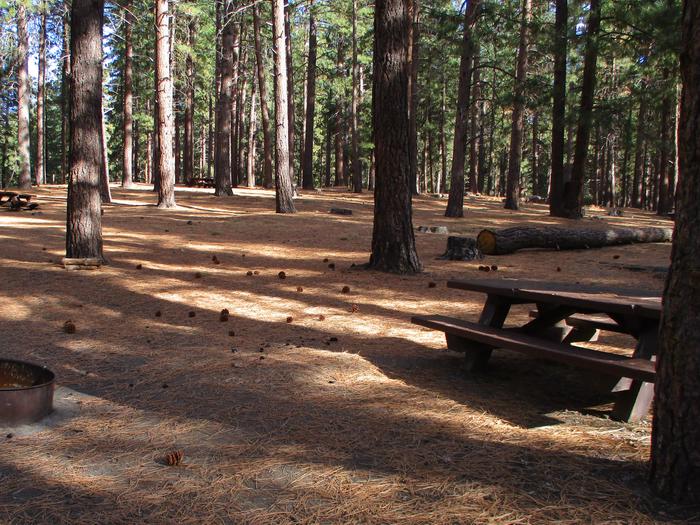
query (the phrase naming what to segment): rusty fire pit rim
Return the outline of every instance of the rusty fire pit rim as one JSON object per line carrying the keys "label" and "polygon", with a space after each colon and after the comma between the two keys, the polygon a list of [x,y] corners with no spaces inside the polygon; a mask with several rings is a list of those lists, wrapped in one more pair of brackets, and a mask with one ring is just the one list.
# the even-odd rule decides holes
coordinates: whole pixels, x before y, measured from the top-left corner
{"label": "rusty fire pit rim", "polygon": [[14,363],[40,369],[49,374],[50,379],[39,384],[25,387],[0,388],[0,392],[23,391],[41,388],[44,388],[55,383],[56,377],[55,373],[50,369],[48,367],[31,362],[15,359],[0,357],[0,362]]}

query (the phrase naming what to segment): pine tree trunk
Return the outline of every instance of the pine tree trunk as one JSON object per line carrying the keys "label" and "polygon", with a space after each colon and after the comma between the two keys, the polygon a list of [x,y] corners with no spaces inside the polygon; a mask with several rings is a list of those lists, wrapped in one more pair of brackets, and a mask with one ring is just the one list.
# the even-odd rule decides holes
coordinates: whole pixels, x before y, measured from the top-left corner
{"label": "pine tree trunk", "polygon": [[581,99],[574,157],[571,174],[571,180],[565,183],[563,216],[576,219],[582,217],[582,197],[587,153],[589,144],[596,79],[596,70],[598,50],[598,36],[600,24],[600,0],[591,0],[590,4],[584,61],[583,81],[581,91]]}
{"label": "pine tree trunk", "polygon": [[147,137],[146,152],[146,166],[144,180],[145,184],[151,184],[152,180],[152,176],[153,152],[153,133],[148,133]]}
{"label": "pine tree trunk", "polygon": [[568,0],[556,0],[555,28],[554,33],[554,68],[552,118],[551,169],[549,201],[550,216],[563,216],[564,163],[565,145],[566,111],[566,94],[568,31]]}
{"label": "pine tree trunk", "polygon": [[190,184],[194,176],[194,128],[195,94],[195,81],[194,60],[193,55],[195,42],[196,18],[192,16],[188,19],[187,34],[187,38],[188,50],[186,60],[186,85],[184,127],[184,149],[183,153],[184,175],[183,177],[186,184]]}
{"label": "pine tree trunk", "polygon": [[170,38],[168,13],[169,9],[168,0],[156,0],[156,68],[158,115],[157,154],[158,173],[157,178],[158,208],[171,208],[176,206],[174,186],[175,180],[173,146],[174,125],[173,118],[173,87],[170,66]]}
{"label": "pine tree trunk", "polygon": [[418,24],[419,16],[419,0],[407,0],[409,12],[408,55],[409,70],[408,89],[408,93],[409,107],[408,111],[409,121],[409,156],[411,169],[410,176],[411,193],[415,195],[420,194],[420,185],[418,179],[418,143],[417,120],[418,92],[417,78],[418,72],[419,48],[419,28]]}
{"label": "pine tree trunk", "polygon": [[522,5],[520,35],[516,69],[516,76],[515,80],[509,155],[508,173],[506,184],[506,196],[505,209],[519,210],[520,185],[524,123],[525,97],[525,86],[528,64],[529,28],[531,17],[532,0],[523,0]]}
{"label": "pine tree trunk", "polygon": [[263,170],[263,186],[266,188],[271,188],[273,183],[272,176],[272,137],[270,127],[267,89],[265,77],[265,66],[263,58],[260,30],[260,23],[257,4],[253,4],[254,35],[256,60],[257,66],[258,86],[260,97],[263,138],[263,155],[264,159]]}
{"label": "pine tree trunk", "polygon": [[305,112],[305,142],[302,166],[303,175],[302,184],[303,189],[314,189],[313,162],[314,128],[316,85],[317,38],[317,30],[314,9],[312,0],[309,9],[309,45],[307,67],[307,82]]}
{"label": "pine tree trunk", "polygon": [[288,113],[288,100],[286,70],[286,51],[284,21],[284,0],[272,0],[273,41],[275,52],[274,66],[275,108],[275,119],[276,129],[275,152],[276,158],[275,167],[276,213],[296,213],[293,199],[294,191],[289,171],[290,156],[288,135],[289,131]]}
{"label": "pine tree trunk", "polygon": [[110,186],[109,164],[107,140],[106,122],[104,108],[104,96],[102,96],[100,102],[100,114],[101,118],[100,129],[101,153],[100,187],[100,197],[102,203],[111,203],[112,201]]}
{"label": "pine tree trunk", "polygon": [[219,90],[216,107],[216,141],[215,196],[233,195],[231,184],[232,180],[231,167],[231,128],[233,72],[234,68],[235,32],[236,26],[232,16],[234,8],[233,0],[226,0],[225,11],[222,15],[222,22],[223,26],[221,48]]}
{"label": "pine tree trunk", "polygon": [[[140,140],[138,121],[134,121],[133,126],[133,147],[132,164],[133,176],[137,181],[139,178],[139,173],[140,167],[139,160]],[[136,106],[138,112],[138,102]]]}
{"label": "pine tree trunk", "polygon": [[344,128],[343,130],[342,101],[337,101],[336,105],[335,120],[335,141],[334,145],[335,149],[335,186],[344,186],[344,163],[343,142]]}
{"label": "pine tree trunk", "polygon": [[450,173],[450,190],[445,215],[447,217],[462,217],[464,201],[464,175],[466,144],[466,134],[470,101],[470,88],[472,72],[472,62],[474,50],[474,43],[472,35],[479,8],[480,0],[469,0],[465,10],[465,14],[459,76],[457,107],[455,114],[455,127],[453,143],[452,163]]}
{"label": "pine tree trunk", "polygon": [[294,83],[293,53],[291,23],[290,21],[291,13],[295,8],[292,4],[292,0],[288,0],[284,13],[285,19],[286,60],[287,76],[288,105],[289,139],[290,164],[289,171],[291,180],[295,181],[295,165],[294,156],[295,134],[295,122]]}
{"label": "pine tree trunk", "polygon": [[69,88],[71,63],[70,52],[70,6],[68,2],[64,2],[63,7],[64,12],[62,16],[63,22],[62,72],[61,75],[61,184],[65,184],[68,180],[69,128]]}
{"label": "pine tree trunk", "polygon": [[443,70],[442,81],[441,108],[440,115],[440,150],[441,168],[438,172],[436,184],[435,193],[442,193],[443,189],[443,184],[447,177],[447,163],[445,122],[446,106],[446,78]]}
{"label": "pine tree trunk", "polygon": [[470,113],[469,150],[470,150],[469,163],[469,191],[473,193],[478,193],[477,169],[478,157],[478,143],[477,139],[478,123],[478,101],[480,97],[479,48],[477,44],[475,51],[475,55],[473,61],[473,72],[472,91]]}
{"label": "pine tree trunk", "polygon": [[69,177],[67,204],[66,258],[89,258],[102,259],[101,203],[99,194],[100,168],[102,161],[101,127],[102,85],[102,44],[103,0],[72,0],[70,41],[72,69],[70,80],[70,144]]}
{"label": "pine tree trunk", "polygon": [[358,114],[359,108],[359,68],[357,46],[357,0],[352,0],[352,89],[351,112],[351,140],[352,162],[352,169],[353,191],[356,193],[362,193],[362,173],[360,161],[359,146]]}
{"label": "pine tree trunk", "polygon": [[124,61],[123,94],[123,151],[122,166],[123,172],[122,187],[127,188],[132,187],[133,179],[133,167],[132,163],[133,157],[133,68],[132,64],[133,58],[132,30],[135,20],[131,0],[125,0],[123,5],[124,15],[124,44],[125,48]]}
{"label": "pine tree trunk", "polygon": [[31,188],[30,145],[29,112],[29,100],[30,99],[28,73],[28,41],[26,8],[23,2],[17,2],[17,37],[18,41],[17,56],[17,86],[18,122],[17,129],[18,137],[19,175],[19,186],[22,190]]}
{"label": "pine tree trunk", "polygon": [[[667,215],[673,209],[673,200],[671,168],[670,164],[669,121],[672,109],[672,100],[670,95],[666,94],[663,98],[661,106],[660,143],[660,170],[657,205],[657,215]],[[669,75],[668,70],[664,70],[664,79],[667,80]]]}
{"label": "pine tree trunk", "polygon": [[38,71],[37,94],[36,119],[37,123],[36,130],[37,137],[35,170],[36,174],[36,182],[38,186],[46,182],[45,177],[46,173],[45,164],[45,119],[44,115],[45,95],[46,53],[46,36],[47,30],[46,23],[47,21],[46,4],[45,0],[42,0],[41,7],[41,22],[39,46]]}
{"label": "pine tree trunk", "polygon": [[[345,132],[344,119],[344,103],[342,93],[336,93],[335,110],[335,186],[341,186],[345,185],[345,176],[344,153],[343,149]],[[343,78],[345,74],[344,67],[344,49],[342,40],[338,39],[336,62],[336,74],[339,78]]]}
{"label": "pine tree trunk", "polygon": [[242,26],[237,23],[237,29],[234,34],[233,71],[232,81],[231,110],[230,159],[231,183],[233,187],[237,187],[239,182],[239,165],[238,161],[240,140],[239,133],[240,118],[243,113],[241,104],[244,104],[244,99],[245,90],[241,88],[242,66],[246,60],[245,51],[242,45]]}
{"label": "pine tree trunk", "polygon": [[[635,145],[635,155],[631,199],[631,206],[637,208],[641,207],[642,188],[644,167],[645,127],[648,123],[646,121],[646,98],[643,94],[640,98],[639,108],[637,118],[637,123]],[[643,80],[643,87],[645,83]]]}
{"label": "pine tree trunk", "polygon": [[329,111],[326,118],[325,133],[325,164],[324,168],[325,170],[324,187],[331,187],[331,156],[332,144],[331,146],[332,138],[332,120],[330,117],[330,113]]}
{"label": "pine tree trunk", "polygon": [[403,0],[377,0],[375,6],[373,112],[373,120],[376,162],[376,179],[372,252],[368,267],[383,271],[403,274],[420,272],[422,268],[416,250],[412,219],[408,125],[408,69],[407,53],[409,17]]}
{"label": "pine tree trunk", "polygon": [[[237,164],[236,173],[236,185],[247,185],[246,161],[244,151],[244,139],[247,135],[246,127],[245,110],[247,102],[248,92],[246,84],[246,66],[248,63],[247,54],[245,51],[242,56],[238,61],[241,70],[239,74],[239,87],[238,89],[240,98],[237,105],[238,109],[237,124],[237,139],[235,160]],[[240,47],[245,50],[243,34],[241,34],[240,41]],[[251,88],[256,82],[250,82]]]}
{"label": "pine tree trunk", "polygon": [[700,392],[700,284],[697,267],[700,231],[700,104],[700,3],[690,0],[684,1],[681,61],[683,85],[679,148],[680,176],[676,206],[676,227],[673,244],[671,266],[665,288],[658,350],[652,439],[650,481],[653,489],[661,496],[673,501],[697,505],[700,501]]}
{"label": "pine tree trunk", "polygon": [[251,82],[251,97],[249,121],[248,133],[247,170],[247,186],[251,188],[255,187],[255,171],[256,149],[257,114],[255,107],[256,97],[256,83],[253,78]]}

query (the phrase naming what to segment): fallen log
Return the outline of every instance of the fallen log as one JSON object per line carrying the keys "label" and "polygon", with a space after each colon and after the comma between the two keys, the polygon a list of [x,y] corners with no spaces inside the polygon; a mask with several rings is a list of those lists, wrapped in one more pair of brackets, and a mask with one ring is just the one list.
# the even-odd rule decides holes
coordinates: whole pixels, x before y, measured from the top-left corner
{"label": "fallen log", "polygon": [[636,243],[669,242],[672,238],[672,228],[621,228],[599,229],[578,229],[549,226],[542,227],[515,227],[497,230],[482,230],[477,237],[477,246],[482,253],[489,255],[498,255],[509,254],[521,249],[532,248],[563,250],[596,248],[607,246]]}

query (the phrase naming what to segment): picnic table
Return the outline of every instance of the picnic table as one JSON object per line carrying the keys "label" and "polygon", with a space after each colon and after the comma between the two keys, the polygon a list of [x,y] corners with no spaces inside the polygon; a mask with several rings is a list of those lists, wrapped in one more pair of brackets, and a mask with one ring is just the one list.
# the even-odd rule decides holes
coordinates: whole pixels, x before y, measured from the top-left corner
{"label": "picnic table", "polygon": [[23,208],[28,209],[35,209],[39,205],[35,203],[30,203],[34,195],[30,194],[19,193],[11,191],[0,191],[0,206],[9,205],[10,209],[15,210],[19,210]]}
{"label": "picnic table", "polygon": [[[653,388],[661,306],[661,296],[647,290],[615,289],[547,282],[504,279],[448,281],[447,287],[486,294],[486,298],[478,323],[437,315],[412,317],[413,323],[445,332],[448,349],[465,353],[467,371],[476,372],[485,367],[494,348],[503,348],[573,365],[620,378],[613,391],[619,394],[612,413],[614,419],[633,422],[645,416],[653,399]],[[637,340],[631,357],[577,346],[573,342],[596,340],[600,329],[628,334]],[[537,309],[530,312],[531,320],[515,328],[503,328],[512,306],[518,304],[533,304]]]}

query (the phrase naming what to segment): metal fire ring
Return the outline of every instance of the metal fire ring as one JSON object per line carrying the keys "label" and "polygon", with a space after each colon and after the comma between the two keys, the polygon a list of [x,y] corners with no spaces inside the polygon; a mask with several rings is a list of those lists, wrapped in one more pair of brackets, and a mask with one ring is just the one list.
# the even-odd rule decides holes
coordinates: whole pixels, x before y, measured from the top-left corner
{"label": "metal fire ring", "polygon": [[36,364],[10,359],[0,358],[0,426],[38,422],[53,411],[53,402],[55,375],[50,369]]}

